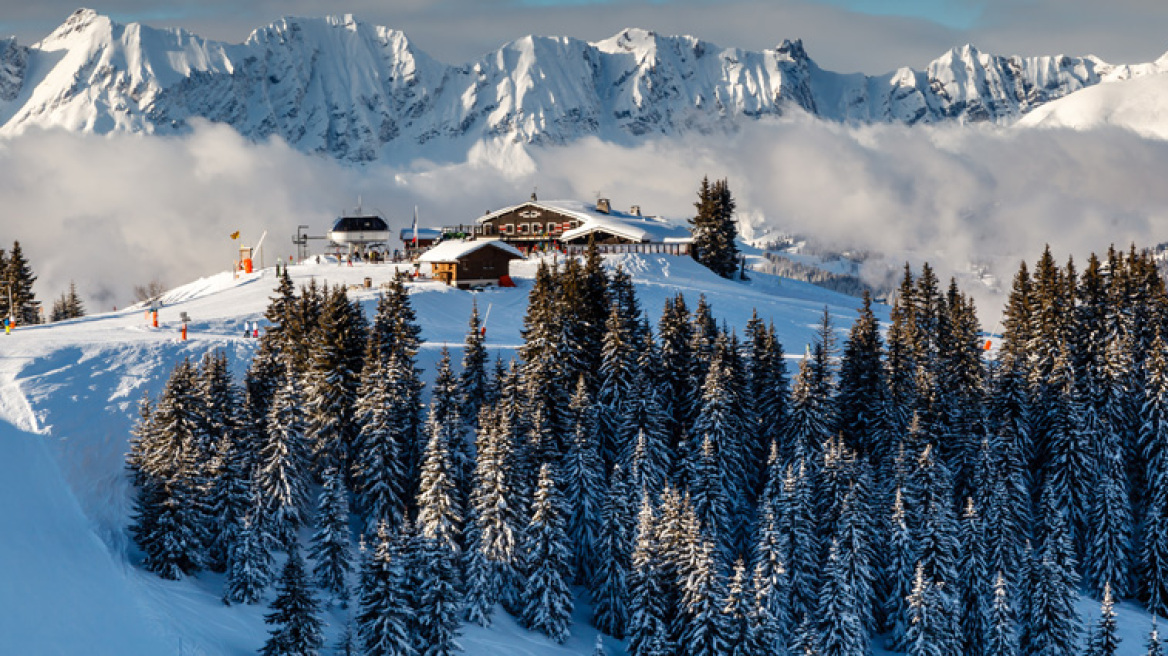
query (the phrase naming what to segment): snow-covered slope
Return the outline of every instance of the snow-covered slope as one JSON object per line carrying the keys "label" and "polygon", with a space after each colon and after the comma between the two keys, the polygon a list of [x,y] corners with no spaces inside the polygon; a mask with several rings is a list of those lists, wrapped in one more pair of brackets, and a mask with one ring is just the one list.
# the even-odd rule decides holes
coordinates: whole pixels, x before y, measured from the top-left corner
{"label": "snow-covered slope", "polygon": [[1093,57],[1004,57],[984,54],[969,46],[955,48],[921,70],[905,68],[880,76],[835,73],[819,68],[796,40],[759,52],[720,47],[689,36],[667,36],[632,28],[595,44],[564,37],[523,37],[463,66],[445,66],[415,48],[401,32],[362,23],[347,15],[315,19],[285,18],[255,31],[242,45],[208,41],[182,30],[120,23],[83,8],[42,41],[26,49],[11,40],[0,42],[0,134],[17,134],[37,126],[89,132],[128,131],[165,134],[184,130],[196,119],[227,123],[252,140],[277,135],[300,149],[355,161],[451,153],[463,157],[474,143],[557,144],[592,135],[623,143],[644,135],[730,130],[740,121],[801,110],[829,120],[916,123],[946,121],[1010,121],[1044,104],[1096,84],[1166,70],[1168,61],[1115,67]]}
{"label": "snow-covered slope", "polygon": [[[240,374],[256,343],[243,337],[243,322],[259,320],[276,283],[271,269],[233,279],[229,272],[194,282],[164,295],[159,329],[149,327],[140,308],[48,325],[21,328],[3,339],[4,357],[0,359],[0,577],[0,633],[5,638],[3,653],[130,656],[170,653],[217,655],[256,653],[268,634],[262,618],[267,606],[225,607],[220,601],[222,578],[212,574],[176,582],[163,581],[141,570],[125,530],[131,509],[124,457],[141,390],[157,392],[179,359],[223,348]],[[853,318],[858,301],[807,284],[756,274],[750,284],[721,280],[686,257],[625,255],[608,260],[632,273],[642,305],[655,321],[667,297],[683,292],[692,308],[705,293],[718,320],[741,330],[754,307],[765,320],[773,320],[787,350],[801,354],[826,306],[842,330]],[[431,282],[410,283],[411,298],[426,340],[419,362],[432,375],[442,346],[461,347],[473,300],[488,314],[487,345],[496,354],[509,359],[520,341],[520,328],[536,264],[524,261],[511,268],[518,287],[470,293]],[[506,653],[544,656],[591,653],[596,633],[588,624],[588,608],[581,600],[570,640],[562,646],[522,629],[500,610],[491,629],[467,626],[461,642],[470,656]],[[389,266],[323,264],[290,268],[297,285],[312,279],[354,287],[350,293],[372,314],[377,292],[362,287],[365,276],[379,286],[394,274]],[[336,635],[345,619],[336,609],[328,615],[330,637]],[[179,341],[181,311],[191,317],[189,341]],[[624,653],[619,642],[609,640],[610,654]]]}
{"label": "snow-covered slope", "polygon": [[[1084,130],[1107,126],[1126,128],[1147,137],[1168,139],[1168,73],[1159,73],[1117,83],[1095,87],[1056,101],[1039,108],[1019,121],[1019,127],[1046,127]],[[1168,66],[1168,57],[1159,60]]]}

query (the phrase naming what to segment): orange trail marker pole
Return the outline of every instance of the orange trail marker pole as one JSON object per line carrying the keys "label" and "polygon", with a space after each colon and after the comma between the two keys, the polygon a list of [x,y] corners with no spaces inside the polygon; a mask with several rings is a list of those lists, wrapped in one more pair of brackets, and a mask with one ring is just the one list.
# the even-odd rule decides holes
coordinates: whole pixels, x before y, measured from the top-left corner
{"label": "orange trail marker pole", "polygon": [[181,333],[181,337],[182,341],[186,341],[187,339],[187,325],[184,323],[182,326]]}

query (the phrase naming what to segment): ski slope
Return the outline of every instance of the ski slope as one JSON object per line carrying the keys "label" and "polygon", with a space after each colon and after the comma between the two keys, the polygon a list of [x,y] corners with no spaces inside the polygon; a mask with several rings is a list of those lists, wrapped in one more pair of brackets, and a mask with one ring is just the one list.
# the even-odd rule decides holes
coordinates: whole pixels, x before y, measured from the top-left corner
{"label": "ski slope", "polygon": [[[260,319],[276,284],[273,269],[237,277],[225,272],[178,288],[163,296],[158,329],[149,324],[141,307],[51,325],[20,328],[0,341],[0,526],[5,527],[0,546],[0,652],[8,654],[154,656],[160,654],[231,656],[256,653],[267,637],[263,606],[225,607],[220,601],[222,577],[208,573],[181,581],[164,581],[136,567],[137,553],[125,530],[131,510],[130,490],[123,463],[141,392],[157,393],[176,362],[224,348],[241,374],[257,342],[243,335],[244,323]],[[685,257],[622,255],[606,261],[633,274],[641,304],[655,323],[665,299],[682,292],[691,310],[704,293],[717,319],[741,332],[754,307],[764,320],[773,321],[787,352],[801,356],[826,306],[843,337],[860,301],[803,283],[755,273],[751,282],[726,282]],[[518,288],[468,292],[425,281],[408,284],[425,341],[419,364],[432,374],[442,346],[460,349],[473,301],[487,317],[487,346],[506,360],[516,349],[536,264],[530,261],[512,265]],[[464,626],[461,642],[467,655],[512,654],[536,656],[591,654],[597,632],[588,625],[589,608],[579,599],[571,639],[561,646],[517,626],[510,616],[498,609],[493,627]],[[379,285],[393,276],[393,266],[325,263],[290,267],[297,286],[313,280],[355,288],[349,294],[373,313]],[[1146,629],[1146,616],[1134,606],[1118,609],[1126,631],[1123,653],[1136,654]],[[332,646],[347,620],[344,611],[331,609],[326,613],[328,645]],[[190,316],[188,341],[179,340],[181,312]],[[605,638],[610,654],[624,654],[622,642]],[[1092,601],[1082,607],[1092,618],[1097,611]],[[879,307],[878,316],[887,320],[887,308]]]}

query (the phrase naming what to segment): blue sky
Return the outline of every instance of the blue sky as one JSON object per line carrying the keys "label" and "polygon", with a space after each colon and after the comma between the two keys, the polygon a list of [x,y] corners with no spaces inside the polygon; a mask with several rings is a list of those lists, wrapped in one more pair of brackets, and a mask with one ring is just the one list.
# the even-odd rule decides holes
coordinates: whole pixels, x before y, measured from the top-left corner
{"label": "blue sky", "polygon": [[[802,38],[810,55],[822,66],[836,70],[881,73],[903,66],[922,67],[949,49],[970,42],[984,51],[1002,54],[1095,54],[1114,63],[1149,61],[1168,51],[1168,2],[1159,0],[833,0],[330,0],[104,0],[91,7],[122,22],[141,21],[154,25],[183,27],[209,38],[239,42],[253,30],[285,15],[318,16],[327,13],[354,13],[359,19],[403,30],[422,50],[447,63],[464,63],[526,34],[565,35],[594,41],[605,38],[626,27],[641,27],[668,34],[690,34],[719,45],[756,50],[772,47],[787,38]],[[0,0],[0,33],[14,33],[22,43],[33,43],[57,26],[76,8],[78,0]]]}

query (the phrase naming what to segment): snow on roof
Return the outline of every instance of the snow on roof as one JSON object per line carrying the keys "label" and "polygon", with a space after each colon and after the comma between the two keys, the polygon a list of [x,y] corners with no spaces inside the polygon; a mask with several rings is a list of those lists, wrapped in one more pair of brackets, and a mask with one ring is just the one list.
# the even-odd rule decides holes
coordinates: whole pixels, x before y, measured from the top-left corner
{"label": "snow on roof", "polygon": [[430,263],[441,262],[453,262],[485,246],[493,246],[520,259],[524,257],[518,249],[498,239],[480,239],[476,240],[454,240],[441,242],[421,255],[417,261]]}
{"label": "snow on roof", "polygon": [[662,242],[690,242],[693,236],[685,226],[677,226],[659,217],[643,217],[614,210],[607,213],[598,210],[595,204],[568,200],[556,200],[554,201],[529,201],[513,206],[501,209],[481,217],[476,221],[483,223],[520,207],[529,205],[572,217],[582,223],[577,228],[564,232],[561,239],[566,241],[601,230],[635,241]]}

